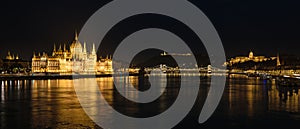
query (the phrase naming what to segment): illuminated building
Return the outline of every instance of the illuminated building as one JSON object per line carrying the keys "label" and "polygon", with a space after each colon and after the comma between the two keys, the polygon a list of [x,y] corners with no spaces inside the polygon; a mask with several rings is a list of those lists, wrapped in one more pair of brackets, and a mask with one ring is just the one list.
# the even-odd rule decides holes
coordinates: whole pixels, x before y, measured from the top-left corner
{"label": "illuminated building", "polygon": [[108,55],[105,59],[100,59],[97,63],[97,71],[103,73],[112,73],[113,72],[112,65],[112,61],[111,57],[109,58],[108,59]]}
{"label": "illuminated building", "polygon": [[6,57],[6,60],[19,60],[19,58],[18,53],[16,57],[15,58],[14,53],[12,56],[9,50]]}
{"label": "illuminated building", "polygon": [[[40,73],[44,72],[51,73],[86,73],[103,72],[107,72],[112,71],[112,63],[111,59],[99,60],[101,61],[97,62],[97,57],[94,43],[92,46],[92,51],[88,52],[86,47],[86,43],[84,43],[82,48],[82,45],[78,39],[77,32],[75,35],[75,39],[67,50],[66,45],[64,45],[62,50],[61,44],[57,50],[55,45],[51,56],[49,56],[45,53],[37,55],[34,54],[33,58],[32,59],[32,72],[35,73]],[[97,68],[100,67],[102,68]]]}
{"label": "illuminated building", "polygon": [[250,61],[257,62],[262,62],[270,60],[274,60],[278,57],[272,57],[268,58],[264,56],[255,56],[253,52],[251,50],[248,57],[240,56],[233,58],[230,59],[230,61],[225,63],[227,66],[230,66],[234,64],[242,63]]}
{"label": "illuminated building", "polygon": [[0,64],[0,71],[4,73],[22,73],[29,72],[30,68],[30,62],[27,61],[22,59],[17,55],[19,54],[13,54],[9,51],[8,50],[7,56],[4,58]]}

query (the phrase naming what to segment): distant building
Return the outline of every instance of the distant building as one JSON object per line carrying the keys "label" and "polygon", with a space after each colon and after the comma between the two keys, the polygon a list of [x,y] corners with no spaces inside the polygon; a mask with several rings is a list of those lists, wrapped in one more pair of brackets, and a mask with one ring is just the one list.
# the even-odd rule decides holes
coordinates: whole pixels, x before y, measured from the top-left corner
{"label": "distant building", "polygon": [[300,57],[296,55],[281,55],[279,56],[278,54],[277,66],[280,66],[281,69],[300,69]]}
{"label": "distant building", "polygon": [[101,59],[97,62],[97,67],[96,67],[98,72],[105,73],[112,73],[113,71],[112,65],[112,61],[111,57],[107,57],[109,56],[105,57],[107,58]]}
{"label": "distant building", "polygon": [[[111,71],[112,67],[111,59],[101,60],[97,63],[97,57],[94,43],[90,52],[88,52],[86,47],[86,43],[83,44],[83,48],[81,43],[79,42],[77,32],[75,35],[75,39],[67,50],[66,45],[64,45],[62,50],[61,44],[57,50],[55,45],[51,56],[49,56],[45,53],[37,55],[34,54],[33,58],[32,59],[32,72],[35,73],[40,73],[44,72],[53,73],[73,73],[71,72],[80,73],[85,73]],[[103,68],[98,68],[96,67],[101,67],[99,66],[106,66]],[[104,64],[106,65],[101,65]]]}
{"label": "distant building", "polygon": [[30,68],[30,62],[25,60],[21,59],[17,53],[16,56],[9,51],[8,51],[7,55],[4,59],[0,61],[1,72],[8,73],[20,73],[27,72]]}
{"label": "distant building", "polygon": [[232,65],[246,62],[250,61],[257,62],[263,62],[277,59],[277,57],[270,57],[268,58],[264,56],[255,56],[253,52],[251,50],[248,56],[249,57],[240,56],[233,58],[232,58],[227,62],[224,64],[228,66],[232,66]]}
{"label": "distant building", "polygon": [[19,57],[17,53],[16,58],[13,53],[12,55],[10,51],[9,50],[5,59],[8,60],[19,60]]}

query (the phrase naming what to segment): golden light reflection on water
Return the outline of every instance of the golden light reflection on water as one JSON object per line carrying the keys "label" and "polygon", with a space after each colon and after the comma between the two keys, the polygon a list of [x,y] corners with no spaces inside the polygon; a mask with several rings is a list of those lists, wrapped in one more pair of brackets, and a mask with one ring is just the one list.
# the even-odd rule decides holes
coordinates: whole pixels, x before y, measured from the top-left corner
{"label": "golden light reflection on water", "polygon": [[279,112],[279,111],[283,111],[291,113],[298,113],[300,112],[299,107],[299,88],[297,87],[289,87],[275,86],[271,88],[269,92],[268,107],[270,111]]}
{"label": "golden light reflection on water", "polygon": [[[256,79],[252,80],[244,79],[235,80],[237,79],[229,79],[228,91],[229,101],[229,107],[231,111],[235,111],[238,113],[234,115],[237,115],[246,113],[250,116],[251,116],[255,113],[254,112],[256,106],[257,108],[259,103],[255,102],[255,100],[260,99],[262,98],[262,94],[260,94],[256,92],[257,90],[255,89],[259,88],[261,88],[256,85],[255,86]],[[238,88],[237,86],[238,84]]]}
{"label": "golden light reflection on water", "polygon": [[228,104],[229,109],[236,113],[231,113],[231,115],[236,116],[247,113],[251,117],[259,116],[264,114],[264,112],[270,112],[295,113],[300,113],[299,106],[300,108],[299,99],[299,94],[298,96],[299,91],[298,87],[287,87],[277,86],[274,79],[272,80],[262,80],[258,78],[238,77],[233,77],[228,79],[228,84],[227,93],[223,93],[228,95]]}
{"label": "golden light reflection on water", "polygon": [[[72,80],[35,80],[31,81],[27,80],[19,80],[15,81],[2,81],[0,90],[1,96],[1,109],[0,107],[1,128],[20,128],[24,127],[33,128],[98,128],[84,112],[77,98],[74,88]],[[225,103],[226,104],[219,107],[227,113],[225,117],[240,118],[241,116],[248,117],[255,119],[259,119],[267,113],[279,113],[283,114],[288,118],[290,117],[290,113],[300,116],[299,114],[300,110],[298,88],[280,87],[276,86],[275,80],[267,81],[256,78],[239,77],[233,76],[228,79],[226,89],[221,103]],[[138,114],[145,111],[151,112],[154,110],[161,112],[168,107],[168,106],[176,96],[178,92],[178,87],[169,88],[163,95],[155,105],[151,105],[151,107],[144,107],[137,104],[126,105],[124,99],[117,97],[114,87],[113,78],[109,77],[104,78],[97,78],[96,80],[100,90],[109,104],[121,111],[127,112],[133,114]],[[129,82],[138,89],[139,87],[139,77],[128,77],[116,80],[122,82]],[[209,79],[203,79],[200,87],[200,91],[207,90],[207,85],[209,85]],[[99,109],[105,119],[110,119],[110,112]],[[180,80],[173,78],[169,78],[168,82],[172,85],[176,85]],[[134,92],[127,91],[127,94],[135,96]],[[84,79],[81,81],[86,81],[89,79]],[[124,85],[125,90],[128,85]],[[90,96],[94,98],[99,96]],[[190,95],[187,91],[186,95]]]}
{"label": "golden light reflection on water", "polygon": [[85,113],[81,107],[75,93],[72,80],[35,80],[32,84],[32,112],[32,127],[36,128],[49,128],[47,127],[54,128],[79,128],[94,127],[96,126],[89,118]]}
{"label": "golden light reflection on water", "polygon": [[5,84],[4,86],[4,81],[1,81],[1,101],[2,103],[5,99],[4,98],[5,93],[4,88]]}

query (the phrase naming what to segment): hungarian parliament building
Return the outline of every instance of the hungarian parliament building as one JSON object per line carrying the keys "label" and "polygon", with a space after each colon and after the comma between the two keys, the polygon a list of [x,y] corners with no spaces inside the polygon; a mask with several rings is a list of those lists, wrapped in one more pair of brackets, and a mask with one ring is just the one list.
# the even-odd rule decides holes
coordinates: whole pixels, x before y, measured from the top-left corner
{"label": "hungarian parliament building", "polygon": [[35,73],[94,73],[98,72],[103,73],[112,73],[112,59],[107,56],[107,57],[99,60],[98,62],[97,57],[97,56],[94,43],[92,46],[92,49],[89,53],[87,50],[86,43],[84,43],[82,48],[82,45],[78,39],[78,36],[76,32],[75,37],[75,39],[70,46],[68,50],[64,44],[63,49],[60,45],[58,49],[57,49],[55,45],[51,56],[45,53],[36,55],[35,53],[32,59],[32,72]]}

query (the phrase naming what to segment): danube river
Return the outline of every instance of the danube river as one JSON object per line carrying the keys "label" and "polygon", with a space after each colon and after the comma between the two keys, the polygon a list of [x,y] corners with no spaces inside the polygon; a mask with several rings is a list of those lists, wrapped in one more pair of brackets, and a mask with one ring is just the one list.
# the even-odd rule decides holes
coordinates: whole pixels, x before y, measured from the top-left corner
{"label": "danube river", "polygon": [[[227,77],[226,85],[222,99],[217,109],[210,119],[205,124],[198,124],[197,120],[210,86],[210,76],[203,76],[201,79],[200,89],[197,101],[192,110],[181,123],[174,128],[237,128],[247,128],[251,129],[256,128],[298,128],[300,121],[300,113],[299,92],[298,88],[294,88],[280,87],[276,86],[275,80],[264,80],[257,78],[249,78],[245,76],[233,76]],[[85,113],[80,104],[75,91],[72,80],[67,80],[60,79],[56,80],[38,80],[0,81],[0,127],[3,128],[99,128]],[[104,77],[96,79],[100,89],[108,103],[116,110],[126,115],[136,117],[147,117],[156,115],[163,112],[171,106],[175,100],[179,92],[181,79],[178,77],[172,77],[164,78],[168,85],[162,96],[158,98],[154,103],[142,104],[132,102],[121,96],[116,90],[113,85],[113,77]],[[135,87],[140,90],[147,90],[150,86],[146,78],[137,77],[133,76],[128,78]],[[106,111],[102,111],[103,119],[109,118],[111,114]],[[133,92],[127,91],[130,95]],[[183,80],[186,81],[193,81],[191,80]]]}

